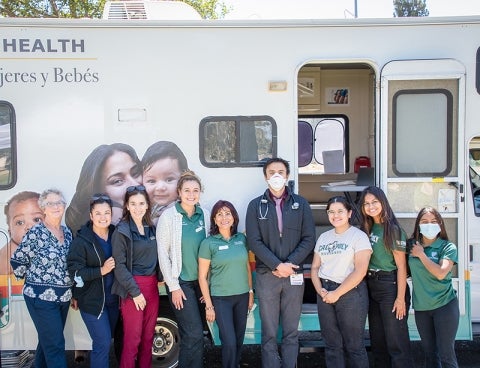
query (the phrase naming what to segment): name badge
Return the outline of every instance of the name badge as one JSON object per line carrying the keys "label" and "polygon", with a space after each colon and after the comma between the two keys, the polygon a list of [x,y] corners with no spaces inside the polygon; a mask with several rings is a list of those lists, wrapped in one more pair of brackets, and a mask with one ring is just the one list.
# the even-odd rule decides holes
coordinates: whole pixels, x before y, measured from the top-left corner
{"label": "name badge", "polygon": [[290,275],[290,281],[291,285],[303,285],[304,278],[303,273],[296,273],[298,274],[294,274]]}
{"label": "name badge", "polygon": [[230,247],[227,245],[221,245],[223,246],[219,246],[219,250],[226,250]]}

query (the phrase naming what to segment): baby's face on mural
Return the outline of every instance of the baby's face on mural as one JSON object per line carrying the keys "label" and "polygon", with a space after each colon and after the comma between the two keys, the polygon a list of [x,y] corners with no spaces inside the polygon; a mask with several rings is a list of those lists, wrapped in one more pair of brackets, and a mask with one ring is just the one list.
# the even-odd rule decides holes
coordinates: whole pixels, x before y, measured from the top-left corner
{"label": "baby's face on mural", "polygon": [[143,184],[145,187],[149,196],[152,205],[166,206],[177,200],[177,184],[181,174],[180,171],[177,159],[166,157],[167,158],[160,159],[154,162],[143,174]]}
{"label": "baby's face on mural", "polygon": [[42,222],[44,218],[44,215],[41,209],[39,208],[37,199],[33,198],[25,200],[11,203],[9,209],[9,218],[8,225],[11,239],[15,244],[19,244],[24,236],[31,227],[38,223]]}

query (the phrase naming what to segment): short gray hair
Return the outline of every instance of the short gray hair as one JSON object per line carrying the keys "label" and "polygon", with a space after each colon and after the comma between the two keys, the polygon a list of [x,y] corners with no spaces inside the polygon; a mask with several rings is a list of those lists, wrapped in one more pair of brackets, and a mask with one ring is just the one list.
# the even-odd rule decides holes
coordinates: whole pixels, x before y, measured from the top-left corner
{"label": "short gray hair", "polygon": [[65,206],[66,204],[66,200],[62,192],[59,190],[55,188],[51,188],[44,190],[40,195],[39,199],[38,200],[38,204],[41,209],[44,210],[46,206],[46,199],[49,194],[54,194],[60,196],[62,201]]}

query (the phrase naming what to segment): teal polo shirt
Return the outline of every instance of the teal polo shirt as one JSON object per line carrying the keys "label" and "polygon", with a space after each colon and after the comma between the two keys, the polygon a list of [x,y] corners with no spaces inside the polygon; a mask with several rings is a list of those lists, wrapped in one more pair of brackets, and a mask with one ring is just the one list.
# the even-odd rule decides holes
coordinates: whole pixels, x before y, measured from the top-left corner
{"label": "teal polo shirt", "polygon": [[[410,256],[409,263],[412,277],[413,289],[413,306],[414,310],[421,311],[434,310],[447,304],[456,297],[456,294],[451,281],[453,273],[449,272],[443,280],[439,280],[428,271],[422,263],[419,258]],[[438,264],[443,259],[450,260],[457,264],[458,255],[456,246],[452,243],[442,239],[438,238],[429,246],[424,248],[424,252],[429,259]]]}
{"label": "teal polo shirt", "polygon": [[[384,233],[384,229],[383,225],[374,223],[372,229],[370,236],[370,241],[373,251],[369,264],[369,269],[374,270],[392,271],[397,269],[393,254],[390,250],[385,248],[383,239]],[[400,239],[396,239],[393,249],[397,251],[406,252],[406,233],[401,229]]]}
{"label": "teal polo shirt", "polygon": [[182,240],[181,244],[182,250],[182,269],[180,274],[180,278],[185,281],[193,281],[198,280],[198,253],[200,244],[206,237],[206,231],[203,211],[197,204],[195,207],[195,211],[191,217],[188,217],[188,215],[179,203],[175,203],[176,209],[182,216]]}
{"label": "teal polo shirt", "polygon": [[241,233],[237,233],[228,240],[225,239],[219,234],[211,236],[202,241],[198,257],[210,260],[210,292],[212,296],[228,296],[248,293],[249,289],[247,264],[248,260],[248,254],[245,235]]}

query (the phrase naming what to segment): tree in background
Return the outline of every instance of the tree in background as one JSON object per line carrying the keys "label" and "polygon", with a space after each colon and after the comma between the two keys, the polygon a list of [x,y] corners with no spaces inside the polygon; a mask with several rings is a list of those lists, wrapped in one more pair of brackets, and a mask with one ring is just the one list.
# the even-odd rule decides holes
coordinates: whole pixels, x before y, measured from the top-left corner
{"label": "tree in background", "polygon": [[[104,6],[106,0],[2,0],[0,3],[0,16],[7,17],[38,18],[101,18]],[[185,0],[183,1],[191,6],[205,19],[216,19],[223,18],[230,10],[224,3],[217,0]]]}
{"label": "tree in background", "polygon": [[426,6],[426,0],[393,0],[394,10],[393,17],[417,17],[428,16],[429,12]]}
{"label": "tree in background", "polygon": [[224,4],[226,3],[220,2],[219,4],[218,0],[182,0],[191,6],[199,13],[202,18],[207,19],[220,19],[224,17],[231,9]]}
{"label": "tree in background", "polygon": [[0,15],[7,17],[44,18],[101,18],[104,5],[106,0],[21,0],[2,0],[0,4]]}

